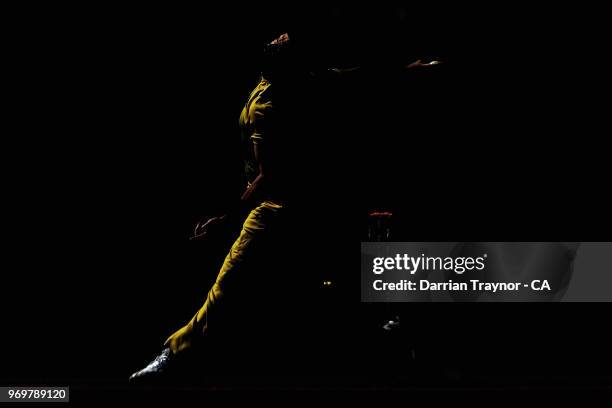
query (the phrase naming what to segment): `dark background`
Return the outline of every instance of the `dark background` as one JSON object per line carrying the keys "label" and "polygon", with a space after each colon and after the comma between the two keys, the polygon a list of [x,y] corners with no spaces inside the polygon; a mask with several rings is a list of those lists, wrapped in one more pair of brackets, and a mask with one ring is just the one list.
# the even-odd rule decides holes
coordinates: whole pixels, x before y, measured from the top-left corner
{"label": "dark background", "polygon": [[[331,6],[239,7],[36,7],[4,13],[12,23],[7,40],[11,106],[6,110],[11,122],[4,139],[5,232],[3,279],[2,384],[53,383],[119,384],[158,350],[162,340],[189,317],[200,303],[219,256],[187,240],[195,219],[218,212],[242,190],[236,119],[250,89],[258,79],[255,55],[262,45],[283,32],[294,30],[316,46],[316,63],[342,66],[422,58],[443,60],[445,65],[413,77],[381,77],[348,86],[336,120],[313,138],[338,158],[338,185],[319,189],[322,198],[342,202],[344,220],[355,220],[324,232],[338,237],[334,253],[350,253],[364,237],[368,210],[387,209],[395,212],[394,239],[468,241],[602,241],[609,238],[608,157],[603,96],[607,94],[607,79],[600,74],[608,64],[596,11],[523,6],[509,8],[415,3],[402,7]],[[517,382],[548,381],[556,375],[568,376],[578,382],[595,377],[601,381],[610,363],[607,304],[417,304],[410,311],[414,331],[432,358],[422,363],[435,374],[450,366],[481,374],[493,368],[497,379],[509,375]],[[372,376],[369,362],[360,363],[356,372],[341,359],[294,369],[313,375],[336,370]],[[341,348],[356,361],[363,355],[367,338],[347,335]],[[332,298],[331,303],[352,303],[360,312],[346,318],[357,325],[367,323],[355,296]],[[307,342],[283,349],[282,356],[310,348]],[[306,249],[296,256],[312,256]]]}

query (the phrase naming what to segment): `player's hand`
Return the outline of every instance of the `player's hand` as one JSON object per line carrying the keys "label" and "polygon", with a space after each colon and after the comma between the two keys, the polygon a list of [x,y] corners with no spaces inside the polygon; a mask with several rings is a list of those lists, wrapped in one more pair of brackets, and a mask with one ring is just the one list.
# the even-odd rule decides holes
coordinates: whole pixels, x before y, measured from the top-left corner
{"label": "player's hand", "polygon": [[195,224],[193,235],[190,239],[201,239],[212,233],[212,234],[222,226],[227,218],[227,215],[223,215],[204,219]]}
{"label": "player's hand", "polygon": [[289,37],[288,33],[284,33],[269,43],[272,45],[279,45],[287,43],[290,41],[290,37]]}

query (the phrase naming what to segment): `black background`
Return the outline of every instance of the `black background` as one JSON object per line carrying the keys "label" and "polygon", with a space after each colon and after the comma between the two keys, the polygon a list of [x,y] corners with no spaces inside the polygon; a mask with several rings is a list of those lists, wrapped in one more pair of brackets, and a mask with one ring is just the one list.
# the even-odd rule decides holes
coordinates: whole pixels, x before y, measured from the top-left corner
{"label": "black background", "polygon": [[[524,6],[492,7],[419,4],[400,7],[368,6],[203,7],[36,6],[4,13],[11,22],[6,62],[12,73],[4,78],[13,90],[6,114],[11,119],[4,136],[5,234],[2,297],[2,382],[7,384],[72,382],[121,384],[128,374],[157,352],[161,341],[188,318],[200,303],[217,258],[187,240],[195,219],[218,212],[241,191],[237,116],[258,75],[254,57],[261,45],[283,32],[294,30],[320,46],[317,62],[339,66],[396,59],[437,58],[445,65],[412,78],[392,80],[380,77],[346,90],[348,100],[360,100],[359,106],[338,106],[338,118],[347,123],[346,132],[322,131],[320,139],[342,162],[342,198],[322,187],[320,197],[341,200],[352,227],[329,230],[338,237],[337,253],[351,252],[363,238],[367,211],[386,208],[395,212],[395,239],[467,241],[473,240],[572,241],[609,239],[608,157],[603,96],[607,94],[607,79],[600,74],[607,64],[596,10]],[[561,373],[577,380],[602,376],[610,363],[607,304],[423,304],[412,307],[413,325],[429,348],[460,358],[432,365],[432,370],[452,365],[480,372],[495,368],[497,375],[509,373],[519,382],[538,374],[541,382]],[[344,348],[359,356],[365,346],[348,338]],[[332,370],[331,365],[306,368],[312,374]],[[293,344],[291,350],[307,349],[309,344]]]}

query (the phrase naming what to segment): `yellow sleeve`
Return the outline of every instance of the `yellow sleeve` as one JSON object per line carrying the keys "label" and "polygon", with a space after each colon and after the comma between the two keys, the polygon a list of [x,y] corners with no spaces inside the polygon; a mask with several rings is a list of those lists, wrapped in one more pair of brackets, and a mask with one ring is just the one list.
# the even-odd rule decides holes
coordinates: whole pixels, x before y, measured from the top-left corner
{"label": "yellow sleeve", "polygon": [[271,101],[263,101],[259,100],[252,105],[251,114],[251,121],[253,124],[253,131],[250,138],[254,144],[259,144],[269,138],[271,131],[271,126],[273,113],[273,109]]}

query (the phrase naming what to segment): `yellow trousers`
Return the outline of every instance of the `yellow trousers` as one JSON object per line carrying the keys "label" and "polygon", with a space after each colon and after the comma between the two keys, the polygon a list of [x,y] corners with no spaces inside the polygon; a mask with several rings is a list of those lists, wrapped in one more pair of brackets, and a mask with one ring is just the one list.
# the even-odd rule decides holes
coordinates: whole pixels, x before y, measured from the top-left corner
{"label": "yellow trousers", "polygon": [[227,297],[232,295],[231,292],[244,292],[249,283],[250,279],[246,279],[243,273],[247,274],[254,271],[245,271],[250,260],[257,252],[261,242],[267,240],[266,233],[278,218],[283,209],[282,205],[277,204],[271,201],[264,201],[250,212],[243,224],[240,234],[229,251],[219,271],[215,282],[209,291],[203,305],[188,323],[169,337],[164,344],[174,353],[178,353],[191,347],[195,342],[217,327],[220,320],[224,318],[224,305],[227,301]]}

